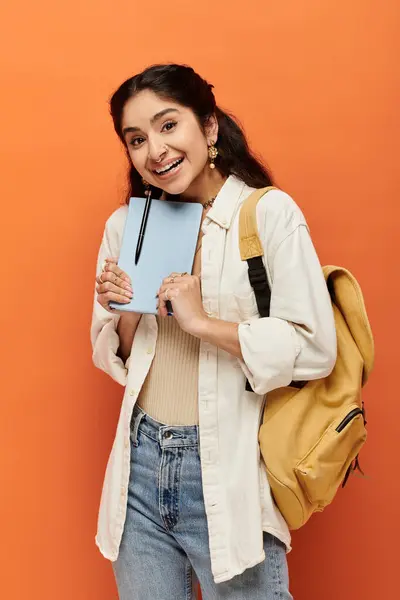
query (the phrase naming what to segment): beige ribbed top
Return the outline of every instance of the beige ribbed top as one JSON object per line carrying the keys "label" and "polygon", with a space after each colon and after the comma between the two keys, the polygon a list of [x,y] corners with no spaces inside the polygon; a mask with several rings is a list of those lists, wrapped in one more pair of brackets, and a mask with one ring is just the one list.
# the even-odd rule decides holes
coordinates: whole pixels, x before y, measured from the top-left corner
{"label": "beige ribbed top", "polygon": [[[138,404],[146,413],[159,422],[170,425],[195,425],[199,424],[198,409],[198,369],[200,340],[182,331],[176,320],[172,315],[164,318],[157,317],[158,327],[158,334],[155,353],[150,369],[138,398]],[[200,236],[194,260],[193,273],[200,274],[200,262],[201,234]]]}
{"label": "beige ribbed top", "polygon": [[152,364],[138,399],[139,406],[154,419],[162,423],[170,425],[191,425],[198,424],[198,369],[200,340],[182,331],[175,318],[171,317],[157,318],[159,328],[155,354]]}

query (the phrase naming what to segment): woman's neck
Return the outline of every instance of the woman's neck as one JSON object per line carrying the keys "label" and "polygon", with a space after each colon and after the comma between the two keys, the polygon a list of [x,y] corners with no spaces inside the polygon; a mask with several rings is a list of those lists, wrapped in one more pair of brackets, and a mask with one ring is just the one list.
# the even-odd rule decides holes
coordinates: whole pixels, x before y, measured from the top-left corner
{"label": "woman's neck", "polygon": [[196,178],[185,192],[180,195],[182,199],[191,202],[198,202],[202,204],[217,196],[217,195],[227,178],[219,172],[217,168],[211,169],[207,166],[200,175]]}

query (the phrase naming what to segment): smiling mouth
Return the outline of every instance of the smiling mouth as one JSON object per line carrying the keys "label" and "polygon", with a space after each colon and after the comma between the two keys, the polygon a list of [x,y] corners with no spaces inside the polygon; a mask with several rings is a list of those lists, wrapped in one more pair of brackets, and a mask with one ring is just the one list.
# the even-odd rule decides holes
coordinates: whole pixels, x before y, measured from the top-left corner
{"label": "smiling mouth", "polygon": [[163,168],[162,169],[154,170],[153,173],[160,176],[169,173],[175,169],[182,163],[184,159],[180,158]]}

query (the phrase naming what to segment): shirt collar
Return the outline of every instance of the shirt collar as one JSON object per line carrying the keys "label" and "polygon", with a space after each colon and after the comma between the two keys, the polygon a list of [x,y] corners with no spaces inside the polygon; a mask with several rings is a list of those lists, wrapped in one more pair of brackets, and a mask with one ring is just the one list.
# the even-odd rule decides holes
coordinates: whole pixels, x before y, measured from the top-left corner
{"label": "shirt collar", "polygon": [[224,183],[216,197],[213,205],[207,214],[205,220],[208,219],[215,222],[222,228],[229,229],[236,207],[245,185],[245,183],[233,175],[230,175]]}

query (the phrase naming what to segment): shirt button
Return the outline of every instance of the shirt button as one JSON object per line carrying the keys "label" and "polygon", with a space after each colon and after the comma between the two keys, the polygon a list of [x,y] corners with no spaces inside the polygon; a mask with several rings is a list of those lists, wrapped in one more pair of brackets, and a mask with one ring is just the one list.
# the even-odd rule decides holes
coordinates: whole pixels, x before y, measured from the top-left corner
{"label": "shirt button", "polygon": [[129,440],[127,438],[124,443],[126,449],[127,448],[128,448],[130,444]]}
{"label": "shirt button", "polygon": [[146,351],[148,353],[146,354],[151,354],[153,353],[153,349],[152,347],[148,347]]}
{"label": "shirt button", "polygon": [[125,487],[121,487],[121,495],[124,496],[125,496],[126,492],[126,488]]}
{"label": "shirt button", "polygon": [[136,394],[136,390],[132,389],[131,389],[129,393],[130,393],[131,396],[135,396]]}

